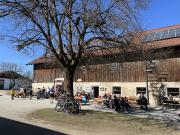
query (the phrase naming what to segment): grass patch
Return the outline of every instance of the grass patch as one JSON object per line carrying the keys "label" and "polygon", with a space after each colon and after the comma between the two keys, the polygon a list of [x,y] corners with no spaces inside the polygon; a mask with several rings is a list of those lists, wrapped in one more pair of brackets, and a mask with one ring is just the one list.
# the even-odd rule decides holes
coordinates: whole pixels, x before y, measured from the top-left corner
{"label": "grass patch", "polygon": [[83,132],[96,134],[111,135],[125,135],[123,134],[130,135],[178,135],[180,132],[172,127],[165,123],[163,123],[157,120],[142,118],[132,116],[125,114],[117,114],[109,112],[103,112],[87,111],[89,110],[83,111],[83,112],[76,115],[71,115],[60,112],[57,112],[52,109],[41,109],[28,115],[28,119],[34,120],[33,119],[46,121],[45,122],[59,127],[65,129],[70,130],[74,130],[83,131]]}

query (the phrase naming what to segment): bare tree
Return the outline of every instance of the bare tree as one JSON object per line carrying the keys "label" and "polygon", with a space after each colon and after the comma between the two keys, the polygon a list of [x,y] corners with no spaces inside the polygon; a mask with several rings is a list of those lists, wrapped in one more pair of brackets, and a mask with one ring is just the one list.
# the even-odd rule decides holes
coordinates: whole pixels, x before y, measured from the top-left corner
{"label": "bare tree", "polygon": [[22,71],[22,66],[16,65],[18,64],[12,63],[11,63],[4,62],[0,63],[0,70],[3,71],[12,71],[20,74],[24,71]]}
{"label": "bare tree", "polygon": [[[148,5],[149,0],[80,0],[0,0],[0,18],[6,18],[15,19],[16,23],[16,26],[18,30],[16,35],[11,38],[13,42],[17,45],[18,50],[30,49],[35,46],[42,46],[46,48],[50,51],[57,60],[60,66],[63,67],[65,73],[66,87],[67,93],[68,91],[73,98],[73,79],[74,75],[77,65],[81,63],[82,58],[86,57],[86,58],[94,56],[95,60],[97,55],[93,55],[99,53],[99,55],[109,54],[119,49],[115,50],[111,48],[116,48],[125,49],[131,42],[132,33],[135,33],[139,31],[139,24],[137,20],[137,16],[140,10],[144,8]],[[95,49],[99,49],[102,51],[91,51]]]}
{"label": "bare tree", "polygon": [[32,80],[32,76],[33,78],[32,73],[31,71],[25,71],[23,74],[23,76],[28,78]]}

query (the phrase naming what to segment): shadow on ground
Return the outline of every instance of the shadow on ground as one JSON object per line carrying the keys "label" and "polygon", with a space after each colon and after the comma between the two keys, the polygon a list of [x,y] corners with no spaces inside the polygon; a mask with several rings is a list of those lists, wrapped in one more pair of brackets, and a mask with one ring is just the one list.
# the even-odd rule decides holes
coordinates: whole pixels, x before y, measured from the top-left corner
{"label": "shadow on ground", "polygon": [[16,121],[0,117],[0,135],[67,135],[63,133],[62,133],[47,129],[32,125]]}

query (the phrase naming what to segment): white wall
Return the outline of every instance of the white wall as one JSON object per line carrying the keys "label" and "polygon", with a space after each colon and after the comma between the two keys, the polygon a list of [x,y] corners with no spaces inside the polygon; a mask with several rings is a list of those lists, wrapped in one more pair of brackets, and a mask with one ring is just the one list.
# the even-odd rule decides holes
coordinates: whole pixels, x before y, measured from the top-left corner
{"label": "white wall", "polygon": [[2,80],[4,80],[4,89],[9,89],[10,85],[10,79],[2,78],[0,78]]}
{"label": "white wall", "polygon": [[[83,91],[84,91],[92,89],[93,86],[98,86],[99,88],[99,95],[104,95],[104,93],[112,93],[112,88],[113,86],[117,86],[121,87],[121,96],[137,96],[136,93],[136,87],[146,87],[146,82],[74,82],[74,95],[76,92]],[[50,88],[55,84],[53,83],[33,83],[32,86],[34,91],[36,91],[38,87],[39,88],[45,87],[46,88],[50,87]],[[165,86],[165,88],[172,87],[176,88],[180,88],[180,82],[163,82],[163,83]],[[151,91],[149,91],[150,104],[153,106],[156,105],[154,98]]]}
{"label": "white wall", "polygon": [[49,86],[49,88],[53,88],[51,87],[54,86],[54,83],[32,83],[32,88],[34,92],[37,92],[38,88],[43,88],[44,87],[47,91]]}
{"label": "white wall", "polygon": [[[121,96],[128,96],[126,97],[133,96],[137,96],[136,93],[136,88],[139,87],[146,87],[146,82],[78,82],[74,83],[74,93],[78,92],[79,91],[86,91],[86,89],[92,88],[94,86],[99,86],[99,95],[101,96],[105,94],[103,93],[111,93],[112,95],[112,88],[113,86],[117,86],[121,87]],[[167,88],[171,88],[171,87],[175,88],[179,88],[180,90],[180,82],[163,82],[163,83],[165,86],[165,91],[167,94]],[[156,104],[154,96],[152,90],[151,92],[149,87],[149,101],[151,106],[155,106]]]}

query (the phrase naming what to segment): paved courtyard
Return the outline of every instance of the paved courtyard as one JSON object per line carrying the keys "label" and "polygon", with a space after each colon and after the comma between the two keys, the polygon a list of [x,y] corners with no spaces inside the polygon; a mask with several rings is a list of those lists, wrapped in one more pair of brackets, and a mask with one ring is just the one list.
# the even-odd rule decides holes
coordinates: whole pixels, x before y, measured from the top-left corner
{"label": "paved courtyard", "polygon": [[[35,98],[32,99],[32,100],[20,98],[15,98],[15,100],[11,100],[10,96],[9,95],[8,96],[6,91],[0,91],[0,112],[1,122],[5,119],[12,120],[20,122],[26,123],[40,127],[44,127],[49,129],[58,131],[59,130],[58,128],[53,126],[49,123],[44,123],[40,121],[35,122],[31,121],[29,121],[26,119],[26,115],[38,109],[49,108],[54,108],[55,106],[55,102],[53,103],[49,103],[51,102],[47,99],[42,100],[38,100]],[[180,112],[180,110],[163,110],[159,108],[155,108],[154,111],[151,111],[147,112],[139,110],[140,111],[135,111],[130,114],[127,113],[127,115],[135,115],[135,116],[151,118],[156,119],[154,118],[160,119],[167,122],[170,122],[176,125],[180,128],[180,118],[178,115]],[[111,111],[111,112],[113,111],[102,107],[95,104],[91,104],[93,105],[83,106],[81,107],[84,109],[91,109],[99,111]],[[61,132],[67,132],[61,130]],[[2,134],[5,135],[7,134]]]}
{"label": "paved courtyard", "polygon": [[15,100],[11,100],[11,98],[7,93],[6,91],[0,91],[0,116],[6,118],[12,119],[15,120],[24,121],[23,119],[25,118],[27,114],[34,111],[38,109],[49,108],[54,108],[55,104],[55,103],[50,104],[50,101],[48,99],[44,100],[38,100],[35,98],[34,98],[31,100],[29,100],[29,98],[24,99],[22,98],[15,98]]}
{"label": "paved courtyard", "polygon": [[11,98],[7,93],[6,91],[0,91],[0,135],[65,135],[64,133],[65,131],[62,133],[55,127],[50,124],[44,123],[40,121],[36,122],[27,120],[26,115],[38,109],[49,108],[54,108],[55,104],[55,103],[52,104],[51,105],[49,100],[38,100],[34,98],[32,100],[20,98],[15,98],[15,100],[11,100]]}

